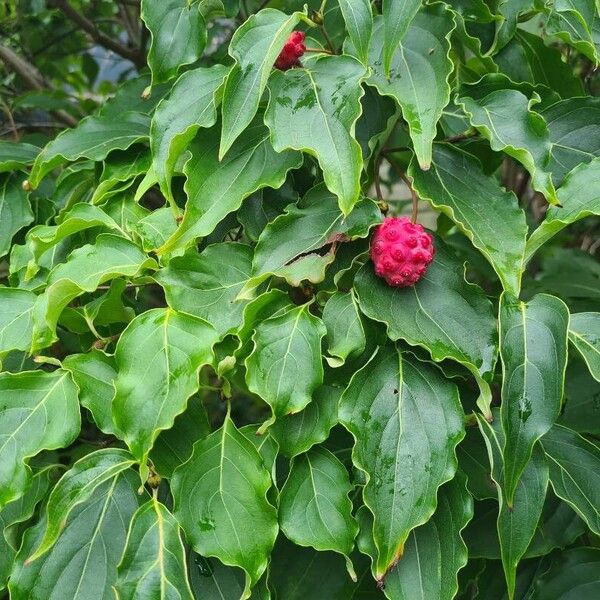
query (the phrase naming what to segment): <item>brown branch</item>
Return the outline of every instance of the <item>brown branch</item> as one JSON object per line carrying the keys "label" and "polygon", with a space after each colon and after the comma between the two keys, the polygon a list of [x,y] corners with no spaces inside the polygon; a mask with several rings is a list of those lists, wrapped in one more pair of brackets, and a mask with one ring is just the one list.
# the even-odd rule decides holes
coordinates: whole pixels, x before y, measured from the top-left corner
{"label": "brown branch", "polygon": [[93,41],[129,60],[139,69],[143,68],[146,64],[145,57],[135,49],[130,49],[98,29],[94,23],[71,6],[67,0],[53,0],[48,4],[52,7],[60,9],[65,15],[68,18],[78,25]]}
{"label": "brown branch", "polygon": [[[6,46],[0,45],[0,60],[5,64],[7,68],[15,72],[23,81],[29,89],[38,91],[51,89],[50,85],[35,66]],[[76,126],[78,122],[76,118],[63,110],[55,110],[49,112],[63,123],[72,127]]]}

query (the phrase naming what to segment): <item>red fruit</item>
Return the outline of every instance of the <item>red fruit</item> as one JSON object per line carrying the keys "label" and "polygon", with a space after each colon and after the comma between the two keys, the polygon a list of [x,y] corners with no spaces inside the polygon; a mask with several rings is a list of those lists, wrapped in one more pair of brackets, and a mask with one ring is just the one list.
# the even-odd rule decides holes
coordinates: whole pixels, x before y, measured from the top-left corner
{"label": "red fruit", "polygon": [[279,55],[275,63],[275,67],[281,70],[287,70],[292,67],[299,65],[299,58],[306,52],[306,47],[304,43],[305,39],[305,32],[295,31],[290,34],[290,35]]}
{"label": "red fruit", "polygon": [[397,287],[407,287],[413,285],[423,276],[432,260],[435,253],[432,236],[428,234],[420,224],[413,224],[407,217],[388,217],[376,230],[372,238],[371,251],[371,258],[375,266],[375,271],[377,275],[385,279],[389,285]]}

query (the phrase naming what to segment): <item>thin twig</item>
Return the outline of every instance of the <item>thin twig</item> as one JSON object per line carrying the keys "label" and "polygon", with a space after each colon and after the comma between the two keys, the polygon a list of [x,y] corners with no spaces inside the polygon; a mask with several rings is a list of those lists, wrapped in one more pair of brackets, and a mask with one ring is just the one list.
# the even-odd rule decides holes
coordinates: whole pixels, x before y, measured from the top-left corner
{"label": "thin twig", "polygon": [[381,152],[375,163],[374,168],[374,183],[378,200],[380,202],[384,201],[382,192],[381,188],[380,173],[382,155]]}
{"label": "thin twig", "polygon": [[323,53],[331,55],[335,54],[331,50],[323,48],[315,48],[309,47],[311,48],[306,47],[308,48],[305,48],[305,52],[322,53]]}
{"label": "thin twig", "polygon": [[331,39],[324,25],[324,22],[319,25],[321,32],[322,32],[330,51],[331,51],[331,54],[337,54],[335,48]]}
{"label": "thin twig", "polygon": [[388,162],[396,172],[397,174],[402,180],[405,183],[411,194],[412,199],[412,203],[411,222],[416,223],[418,216],[418,197],[412,186],[412,184],[404,172],[392,161],[387,157]]}

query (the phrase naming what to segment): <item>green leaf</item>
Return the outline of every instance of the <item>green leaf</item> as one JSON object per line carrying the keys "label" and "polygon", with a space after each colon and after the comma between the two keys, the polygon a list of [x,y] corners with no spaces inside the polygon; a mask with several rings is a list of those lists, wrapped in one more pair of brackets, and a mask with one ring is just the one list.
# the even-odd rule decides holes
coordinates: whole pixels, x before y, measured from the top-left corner
{"label": "green leaf", "polygon": [[449,57],[450,45],[450,37],[456,26],[453,14],[445,4],[440,3],[422,8],[410,25],[391,63],[391,71],[387,74],[388,69],[385,65],[385,56],[386,48],[382,31],[388,25],[386,20],[376,19],[374,34],[370,54],[370,61],[373,71],[366,83],[377,88],[380,94],[394,98],[401,108],[403,117],[408,124],[418,162],[421,168],[425,170],[430,168],[432,157],[432,142],[436,135],[436,125],[450,99],[450,90],[449,79],[453,69],[453,64]]}
{"label": "green leaf", "polygon": [[531,456],[534,445],[552,426],[559,416],[562,400],[567,354],[567,332],[569,324],[569,314],[567,306],[560,299],[540,293],[526,304],[504,293],[501,298],[499,318],[500,336],[500,354],[503,370],[501,418],[505,440],[502,451],[504,495],[509,509],[513,507],[513,501],[518,482]]}
{"label": "green leaf", "polygon": [[310,546],[320,551],[332,550],[345,556],[351,575],[353,570],[349,555],[353,548],[358,526],[352,514],[352,503],[348,497],[352,489],[346,468],[333,454],[324,448],[318,446],[294,459],[287,479],[281,490],[279,500],[279,519],[282,532],[293,542],[302,546]]}
{"label": "green leaf", "polygon": [[6,140],[0,140],[0,172],[11,171],[27,166],[31,165],[40,151],[39,147],[27,143],[19,142],[14,142]]}
{"label": "green leaf", "polygon": [[321,354],[321,341],[327,332],[323,322],[309,312],[310,304],[305,304],[259,323],[253,336],[254,347],[252,352],[245,361],[246,371],[246,382],[250,391],[258,395],[272,407],[272,418],[263,424],[261,433],[279,417],[298,412],[308,405],[314,392],[323,383],[323,368]]}
{"label": "green leaf", "polygon": [[593,215],[600,215],[600,158],[597,158],[586,164],[582,164],[574,169],[567,177],[559,190],[558,195],[561,206],[552,206],[548,208],[544,220],[533,232],[527,242],[526,253],[526,260],[530,260],[536,251],[550,239],[567,226],[583,218]]}
{"label": "green leaf", "polygon": [[579,547],[570,549],[560,554],[550,568],[535,581],[535,600],[555,600],[559,598],[593,598],[600,594],[600,581],[598,577],[598,571],[600,567],[600,548]]}
{"label": "green leaf", "polygon": [[552,146],[548,127],[544,118],[531,108],[541,100],[531,86],[524,84],[516,84],[503,74],[488,74],[476,83],[463,85],[460,89],[458,100],[468,116],[471,123],[490,143],[492,150],[502,151],[519,161],[531,175],[533,188],[543,194],[548,202],[552,204],[559,203],[548,165]]}
{"label": "green leaf", "polygon": [[171,190],[171,180],[178,158],[199,129],[211,127],[217,122],[217,106],[220,101],[219,91],[228,72],[228,68],[222,65],[215,65],[210,68],[199,68],[186,72],[177,79],[168,97],[159,103],[153,116],[150,132],[150,142],[153,158],[153,165],[162,193],[172,202],[174,201]]}
{"label": "green leaf", "polygon": [[555,425],[541,440],[549,464],[551,484],[555,493],[572,507],[581,517],[595,534],[600,534],[600,448],[573,431],[560,425]]}
{"label": "green leaf", "polygon": [[382,347],[367,364],[353,376],[340,401],[339,414],[340,421],[352,434],[355,440],[352,456],[354,465],[366,474],[367,482],[362,492],[365,503],[374,516],[373,535],[377,551],[373,572],[380,582],[402,556],[411,530],[429,520],[435,510],[438,487],[453,477],[457,466],[455,447],[464,436],[463,413],[455,385],[443,377],[435,367],[419,362],[408,353],[400,353],[394,346]]}
{"label": "green leaf", "polygon": [[148,598],[154,598],[158,600],[194,600],[188,581],[185,549],[182,541],[178,522],[165,506],[154,497],[139,508],[133,516],[130,526],[126,545],[118,569],[118,578],[114,588],[118,600],[142,600]]}
{"label": "green leaf", "polygon": [[112,115],[85,117],[75,128],[65,130],[47,145],[43,149],[36,159],[29,177],[29,182],[33,188],[37,187],[43,178],[51,171],[65,162],[86,158],[96,161],[104,160],[109,153],[114,150],[125,150],[133,144],[147,139],[150,123],[149,116],[136,112],[125,112],[115,119]]}
{"label": "green leaf", "polygon": [[56,340],[55,327],[62,311],[73,299],[86,292],[93,292],[103,283],[118,276],[126,276],[133,277],[146,268],[156,268],[156,262],[145,254],[133,243],[123,238],[109,234],[100,234],[94,244],[85,245],[73,251],[67,262],[57,265],[50,273],[46,290],[38,297],[34,308],[33,317],[34,326],[32,351],[48,346]]}
{"label": "green leaf", "polygon": [[236,329],[241,325],[243,312],[246,302],[235,301],[238,294],[250,276],[253,251],[249,246],[239,243],[219,243],[208,247],[200,253],[191,251],[180,257],[173,258],[165,269],[158,272],[155,278],[164,289],[168,304],[174,309],[188,313],[204,319],[222,336]]}
{"label": "green leaf", "polygon": [[373,25],[373,16],[371,6],[369,0],[339,0],[339,4],[351,42],[356,50],[357,56],[364,65],[368,64],[369,46],[371,42],[372,29]]}
{"label": "green leaf", "polygon": [[198,7],[187,0],[165,0],[158,2],[151,0],[142,0],[141,7],[141,17],[151,34],[151,43],[148,55],[148,62],[152,75],[152,84],[164,82],[169,80],[176,76],[181,67],[194,62],[200,58],[205,47],[207,34],[205,20]]}
{"label": "green leaf", "polygon": [[569,340],[577,349],[585,361],[593,377],[600,382],[600,313],[590,312],[586,313],[571,314],[569,329]]}
{"label": "green leaf", "polygon": [[26,290],[0,287],[0,321],[0,359],[11,350],[20,350],[27,351],[31,346],[33,325],[32,324],[32,313],[36,298],[35,294]]}
{"label": "green leaf", "polygon": [[558,423],[581,433],[590,433],[600,437],[600,421],[597,417],[598,403],[600,396],[600,384],[591,375],[585,361],[573,361],[568,365],[565,383],[565,405]]}
{"label": "green leaf", "polygon": [[252,15],[236,30],[229,45],[229,54],[234,58],[235,62],[226,79],[223,95],[222,111],[223,115],[221,140],[218,155],[220,161],[240,135],[249,125],[256,115],[261,97],[265,89],[274,64],[287,39],[301,19],[310,23],[302,13],[298,12],[288,15],[278,10],[267,8]]}
{"label": "green leaf", "polygon": [[114,389],[113,382],[116,376],[116,367],[114,358],[97,349],[93,349],[85,354],[71,354],[62,361],[63,368],[71,372],[72,377],[79,389],[79,400],[82,406],[89,410],[98,428],[105,433],[119,436],[118,429],[112,419],[112,399],[114,395]]}
{"label": "green leaf", "polygon": [[28,195],[22,187],[24,176],[19,172],[0,175],[0,258],[10,251],[13,236],[20,230],[34,220],[34,216],[30,206]]}
{"label": "green leaf", "polygon": [[190,145],[191,157],[183,169],[187,179],[185,190],[188,198],[184,217],[177,230],[157,252],[161,254],[186,246],[197,237],[209,235],[223,218],[240,207],[244,199],[256,191],[265,187],[277,188],[283,185],[288,171],[299,167],[302,163],[301,153],[290,151],[276,153],[270,144],[268,130],[262,123],[262,115],[246,130],[236,144],[236,151],[219,161],[217,154],[218,139],[216,134],[218,126],[212,128],[196,138]]}
{"label": "green leaf", "polygon": [[114,448],[105,448],[89,454],[76,462],[70,470],[66,472],[53,489],[47,503],[44,535],[27,561],[32,562],[47,552],[58,540],[69,516],[76,507],[84,503],[91,497],[97,493],[97,488],[132,466],[135,462],[133,458],[127,451]]}
{"label": "green leaf", "polygon": [[363,91],[360,84],[366,73],[365,67],[355,58],[346,55],[342,56],[325,56],[312,61],[307,68],[275,71],[269,81],[270,100],[265,116],[265,122],[270,130],[273,147],[279,152],[288,149],[301,150],[315,157],[320,165],[327,188],[337,196],[340,208],[345,215],[349,214],[360,195],[360,178],[363,164],[360,146],[354,136],[355,125],[361,113],[360,101]]}
{"label": "green leaf", "polygon": [[279,418],[269,429],[269,435],[276,440],[282,453],[290,458],[306,452],[314,445],[325,441],[329,436],[330,431],[337,422],[338,402],[342,391],[331,386],[322,386],[316,390],[310,403],[300,412]]}
{"label": "green leaf", "polygon": [[357,302],[354,293],[350,292],[336,292],[329,298],[323,310],[323,321],[327,330],[327,346],[330,357],[325,357],[331,367],[342,366],[350,355],[359,355],[364,351],[366,344],[366,336]]}
{"label": "green leaf", "polygon": [[516,295],[519,293],[521,277],[524,269],[524,256],[527,227],[525,213],[519,206],[516,196],[500,187],[495,179],[484,174],[479,161],[474,157],[450,145],[435,144],[432,169],[426,173],[418,169],[413,159],[409,168],[414,188],[420,197],[430,202],[433,207],[447,215],[481,252],[496,271],[505,289]]}
{"label": "green leaf", "polygon": [[[382,59],[385,77],[391,77],[392,61],[399,45],[407,32],[410,25],[421,6],[420,0],[383,0],[382,10],[384,26],[383,38],[384,48]],[[381,37],[381,33],[374,35],[374,38]]]}
{"label": "green leaf", "polygon": [[483,378],[491,376],[496,358],[496,325],[491,305],[480,288],[466,282],[462,273],[462,266],[455,256],[440,240],[436,240],[436,256],[423,278],[414,286],[407,288],[393,288],[375,275],[372,263],[367,261],[355,277],[355,289],[362,312],[370,318],[386,324],[388,337],[393,340],[403,339],[412,345],[423,347],[430,352],[433,359],[439,361],[450,358],[467,367],[476,378],[482,393],[480,404],[485,412],[490,412],[486,407],[491,399],[489,388]]}
{"label": "green leaf", "polygon": [[9,586],[11,598],[15,600],[31,600],[35,598],[67,598],[75,600],[115,600],[112,586],[117,578],[117,565],[125,544],[129,522],[143,498],[137,494],[136,475],[131,469],[114,476],[96,489],[94,493],[72,511],[57,542],[46,555],[32,562],[27,561],[34,547],[38,545],[44,529],[44,522],[40,521],[37,525],[26,532],[24,542],[17,556]]}
{"label": "green leaf", "polygon": [[199,555],[192,551],[188,551],[188,568],[190,575],[190,584],[196,600],[216,600],[239,599],[243,593],[245,585],[244,581],[245,575],[241,569],[224,565],[215,558],[210,559]]}
{"label": "green leaf", "polygon": [[196,443],[191,458],[175,471],[171,484],[174,501],[174,512],[194,550],[203,555],[216,557],[227,565],[241,567],[246,573],[246,582],[242,598],[250,597],[250,588],[257,583],[267,567],[269,557],[278,531],[276,509],[266,500],[266,495],[272,484],[271,477],[255,447],[246,437],[237,430],[228,415],[222,427],[206,438]]}
{"label": "green leaf", "polygon": [[177,228],[177,222],[172,209],[169,207],[165,206],[155,210],[135,223],[131,223],[129,228],[141,242],[142,247],[146,252],[150,252],[164,244],[170,236],[174,234]]}
{"label": "green leaf", "polygon": [[185,410],[189,398],[198,388],[198,375],[200,367],[212,361],[212,347],[218,339],[217,333],[208,323],[194,316],[176,312],[169,308],[160,308],[147,311],[137,316],[128,326],[119,339],[115,353],[117,376],[114,383],[115,393],[112,405],[113,418],[131,452],[141,464],[142,476],[146,473],[146,462],[150,450],[159,432],[172,426],[176,416]]}
{"label": "green leaf", "polygon": [[28,460],[42,451],[66,447],[74,441],[79,433],[81,424],[77,394],[77,388],[67,371],[57,370],[53,372],[29,371],[14,374],[10,373],[0,373],[0,507],[22,495],[30,480],[31,471],[27,464]]}
{"label": "green leaf", "polygon": [[240,294],[240,298],[251,296],[258,285],[271,275],[285,277],[289,280],[295,277],[299,279],[310,278],[310,269],[306,270],[305,264],[311,259],[319,260],[321,255],[314,252],[326,246],[342,241],[365,237],[369,234],[370,228],[381,221],[381,214],[375,202],[367,198],[360,200],[347,218],[340,212],[335,196],[326,189],[324,185],[320,184],[310,190],[298,204],[291,204],[286,208],[286,212],[264,227],[256,245],[252,265],[252,275]]}

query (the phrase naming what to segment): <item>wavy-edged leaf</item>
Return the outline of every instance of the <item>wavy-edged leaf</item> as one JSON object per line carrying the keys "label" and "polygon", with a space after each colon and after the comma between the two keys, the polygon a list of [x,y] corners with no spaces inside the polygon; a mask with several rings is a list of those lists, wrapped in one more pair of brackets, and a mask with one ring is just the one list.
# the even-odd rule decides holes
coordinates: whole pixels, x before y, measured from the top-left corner
{"label": "wavy-edged leaf", "polygon": [[593,378],[600,382],[600,313],[594,312],[572,314],[569,327],[569,340],[577,349],[585,361]]}
{"label": "wavy-edged leaf", "polygon": [[422,8],[411,23],[394,56],[388,77],[385,65],[385,41],[382,32],[387,26],[387,20],[376,19],[374,33],[370,53],[370,61],[373,71],[367,82],[378,89],[379,93],[394,98],[400,106],[404,118],[407,122],[418,162],[422,169],[429,169],[432,158],[432,142],[436,135],[436,125],[450,99],[450,90],[449,79],[453,69],[453,64],[449,57],[450,45],[450,37],[456,26],[453,14],[445,4],[438,3]]}
{"label": "wavy-edged leaf", "polygon": [[600,448],[577,433],[560,425],[556,425],[542,438],[541,443],[548,459],[550,474],[550,481],[555,494],[569,504],[581,517],[595,534],[600,534]]}
{"label": "wavy-edged leaf", "polygon": [[362,493],[365,503],[374,516],[373,535],[377,553],[373,570],[379,582],[402,556],[410,531],[428,521],[435,511],[438,486],[453,478],[457,465],[455,448],[464,435],[463,413],[455,385],[443,377],[435,367],[420,362],[407,353],[401,353],[393,346],[381,347],[374,357],[353,376],[340,401],[339,420],[354,436],[353,462],[368,478]]}
{"label": "wavy-edged leaf", "polygon": [[352,514],[352,503],[348,496],[352,489],[346,468],[333,454],[324,448],[316,446],[306,453],[295,457],[286,481],[281,490],[279,498],[279,520],[282,531],[293,542],[302,546],[310,546],[320,551],[335,551],[345,556],[351,573],[354,573],[349,556],[354,544],[354,539],[358,532],[358,526]]}
{"label": "wavy-edged leaf", "polygon": [[265,187],[277,188],[283,185],[288,171],[299,167],[303,163],[300,152],[288,151],[277,153],[270,144],[268,128],[264,127],[261,114],[244,132],[236,144],[235,152],[231,152],[220,162],[217,155],[218,145],[217,126],[203,132],[189,146],[191,157],[184,167],[184,172],[187,178],[185,189],[188,198],[184,217],[177,230],[157,252],[161,254],[187,245],[198,237],[209,235],[223,218],[241,206],[243,200],[256,191]]}
{"label": "wavy-edged leaf", "polygon": [[559,203],[549,167],[552,146],[548,126],[542,115],[532,109],[539,100],[539,96],[529,84],[516,84],[503,74],[487,74],[478,82],[461,86],[458,97],[458,101],[467,114],[471,123],[490,143],[492,150],[502,151],[519,161],[531,175],[533,188],[543,194],[549,203],[555,204]]}
{"label": "wavy-edged leaf", "polygon": [[480,404],[484,412],[489,412],[489,403],[491,396],[488,385],[483,379],[489,377],[493,370],[496,357],[496,325],[491,305],[480,288],[465,281],[461,264],[440,240],[436,240],[437,253],[434,260],[421,280],[414,286],[407,288],[393,288],[375,275],[372,263],[367,261],[355,277],[355,288],[361,310],[368,317],[386,324],[388,336],[393,340],[403,339],[412,345],[418,345],[429,351],[436,362],[451,358],[467,367],[477,379],[482,393]]}
{"label": "wavy-edged leaf", "polygon": [[211,127],[217,122],[217,107],[220,101],[219,91],[229,70],[223,65],[215,65],[210,68],[200,68],[188,71],[179,77],[172,88],[168,97],[159,103],[153,116],[150,131],[150,142],[153,158],[153,165],[162,193],[172,202],[171,180],[177,159],[199,129]]}
{"label": "wavy-edged leaf", "polygon": [[592,547],[579,547],[569,549],[558,556],[556,561],[551,564],[550,568],[535,580],[535,589],[534,596],[535,600],[550,600],[574,598],[593,598],[600,594],[600,580],[597,573],[600,568],[600,549]]}
{"label": "wavy-edged leaf", "polygon": [[235,62],[226,79],[223,95],[222,113],[223,114],[221,140],[218,156],[222,159],[240,135],[252,121],[256,115],[261,97],[265,89],[274,64],[289,36],[301,19],[307,20],[301,12],[295,12],[289,15],[275,9],[267,8],[251,16],[236,30],[229,45],[229,54],[234,58]]}
{"label": "wavy-edged leaf", "polygon": [[505,293],[501,296],[499,317],[500,339],[500,354],[503,370],[502,401],[500,414],[505,441],[502,447],[503,483],[504,498],[509,508],[513,508],[513,501],[518,482],[531,456],[534,445],[553,425],[559,415],[561,406],[567,357],[567,334],[569,323],[569,311],[563,301],[553,296],[542,294],[537,295],[526,304]]}
{"label": "wavy-edged leaf", "polygon": [[37,187],[43,178],[56,167],[68,161],[74,161],[80,158],[86,158],[96,161],[102,160],[113,150],[125,150],[133,144],[148,139],[150,120],[146,114],[131,111],[120,114],[118,119],[111,115],[85,117],[75,128],[65,130],[47,145],[36,158],[29,177],[29,182],[33,188]]}
{"label": "wavy-edged leaf", "polygon": [[339,0],[339,4],[351,42],[356,50],[358,58],[365,64],[368,64],[369,44],[370,46],[373,23],[373,16],[371,6],[369,0]]}
{"label": "wavy-edged leaf", "polygon": [[176,416],[185,410],[189,398],[198,388],[198,375],[200,367],[212,361],[212,347],[218,339],[217,332],[205,321],[194,316],[176,312],[169,308],[158,308],[141,313],[128,326],[119,339],[115,353],[117,376],[114,382],[115,394],[112,404],[113,419],[132,453],[141,464],[142,474],[146,472],[145,464],[150,450],[160,431],[171,427]]}
{"label": "wavy-edged leaf", "polygon": [[164,244],[175,232],[177,228],[177,221],[172,208],[165,206],[154,210],[136,222],[130,224],[129,230],[133,232],[140,241],[142,247],[146,252],[150,252]]}
{"label": "wavy-edged leaf", "polygon": [[182,256],[171,259],[167,267],[158,272],[155,278],[164,289],[168,304],[174,309],[198,316],[212,325],[221,336],[237,328],[242,322],[243,312],[246,302],[234,300],[250,276],[253,252],[249,246],[239,243],[224,242],[209,246],[200,253],[191,251]]}
{"label": "wavy-edged leaf", "polygon": [[314,156],[320,165],[327,188],[337,196],[340,208],[345,215],[349,214],[360,195],[360,178],[363,164],[360,146],[354,136],[355,125],[362,111],[360,100],[363,94],[360,84],[367,72],[364,66],[355,58],[346,55],[342,56],[325,56],[312,61],[307,68],[273,72],[269,82],[270,98],[264,121],[270,130],[273,147],[279,152],[289,149],[300,150]]}
{"label": "wavy-edged leaf", "polygon": [[58,540],[46,555],[32,562],[26,561],[38,544],[44,532],[44,520],[26,531],[23,544],[17,556],[9,586],[11,598],[18,600],[31,600],[35,598],[67,598],[74,600],[115,600],[112,587],[117,577],[117,565],[125,544],[129,521],[143,499],[137,492],[139,481],[131,469],[114,476],[96,489],[94,493],[72,511]]}
{"label": "wavy-edged leaf", "polygon": [[531,235],[527,242],[526,251],[526,260],[530,260],[536,251],[551,238],[567,226],[583,218],[593,215],[600,215],[600,158],[596,158],[589,163],[580,165],[569,174],[558,191],[558,196],[561,206],[549,206],[544,219]]}
{"label": "wavy-edged leaf", "polygon": [[193,595],[188,582],[186,556],[178,522],[166,507],[154,497],[138,509],[132,518],[125,548],[118,569],[118,578],[114,588],[118,600],[144,600],[148,598],[159,600],[193,600]]}
{"label": "wavy-edged leaf", "polygon": [[246,359],[246,382],[250,391],[260,396],[272,408],[272,418],[263,424],[261,431],[273,424],[278,417],[298,412],[308,405],[314,392],[323,383],[323,369],[321,351],[321,340],[327,334],[323,321],[309,312],[309,303],[292,309],[279,316],[274,316],[258,324],[253,335],[254,349]]}
{"label": "wavy-edged leaf", "polygon": [[14,173],[0,174],[0,258],[10,251],[13,236],[20,230],[34,220],[34,216],[30,204],[27,192],[23,189],[22,184],[24,177],[21,173],[16,172]]}
{"label": "wavy-edged leaf", "polygon": [[330,386],[322,386],[316,390],[310,403],[300,412],[279,418],[269,429],[269,435],[277,441],[281,453],[291,458],[308,451],[314,445],[325,441],[328,437],[331,430],[338,420],[338,404],[341,393],[340,389]]}
{"label": "wavy-edged leaf", "polygon": [[0,287],[0,361],[7,352],[14,350],[28,351],[31,346],[33,329],[32,318],[33,309],[37,296],[28,290],[21,289]]}
{"label": "wavy-edged leaf", "polygon": [[195,551],[205,556],[214,556],[227,565],[240,567],[246,572],[246,582],[242,598],[250,597],[250,588],[257,583],[267,567],[269,557],[278,531],[276,510],[267,500],[266,495],[272,484],[271,477],[254,445],[237,429],[228,415],[222,427],[211,435],[195,444],[191,458],[174,472],[171,485],[174,502],[174,513],[184,530]]}
{"label": "wavy-edged leaf", "polygon": [[14,142],[6,140],[0,140],[0,172],[11,171],[27,166],[31,165],[40,151],[39,147],[23,142]]}
{"label": "wavy-edged leaf", "polygon": [[423,173],[412,161],[409,170],[414,188],[422,199],[426,199],[435,208],[444,212],[473,243],[493,266],[506,290],[518,296],[524,264],[525,243],[528,230],[524,212],[519,206],[516,196],[500,187],[495,179],[484,174],[480,163],[475,157],[452,146],[436,144],[434,148],[432,170]]}
{"label": "wavy-edged leaf", "polygon": [[143,253],[139,247],[124,238],[110,234],[100,234],[94,244],[85,245],[73,251],[66,262],[56,266],[50,273],[46,290],[37,299],[33,314],[33,336],[32,351],[48,346],[56,340],[56,325],[63,309],[75,298],[86,292],[93,292],[103,283],[119,276],[133,277],[143,270],[149,268],[156,268],[156,261]]}
{"label": "wavy-edged leaf", "polygon": [[326,337],[328,352],[330,356],[326,358],[330,366],[335,367],[343,365],[347,358],[351,355],[357,355],[362,353],[366,345],[366,335],[361,316],[354,293],[350,292],[336,292],[329,298],[324,307],[322,318],[327,330],[327,337]]}
{"label": "wavy-edged leaf", "polygon": [[207,33],[204,18],[196,3],[192,3],[187,0],[162,0],[158,2],[151,0],[141,0],[141,17],[149,31],[151,35],[151,43],[148,55],[148,62],[152,75],[152,84],[164,82],[176,76],[181,67],[194,62],[200,58],[206,44]]}
{"label": "wavy-edged leaf", "polygon": [[27,371],[14,374],[10,373],[0,373],[0,507],[22,495],[31,478],[31,471],[27,465],[28,459],[42,451],[66,447],[75,440],[80,430],[81,421],[76,387],[68,371],[57,370],[53,372],[35,371]]}
{"label": "wavy-edged leaf", "polygon": [[384,73],[386,77],[391,77],[392,61],[400,43],[406,34],[421,5],[421,0],[383,0],[382,11],[384,27],[383,36],[379,33],[374,35],[374,38],[383,37],[383,49],[382,60]]}

